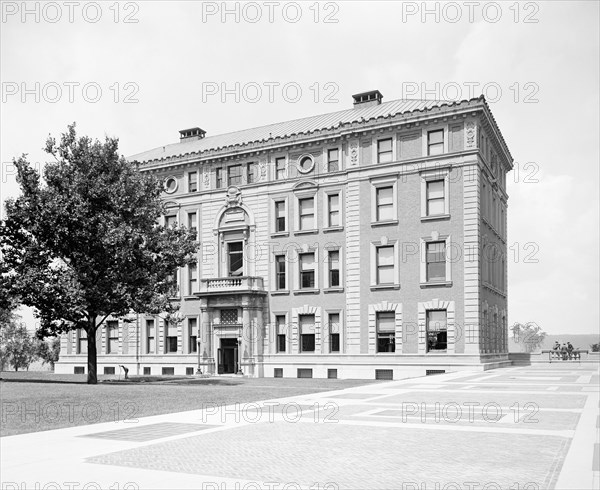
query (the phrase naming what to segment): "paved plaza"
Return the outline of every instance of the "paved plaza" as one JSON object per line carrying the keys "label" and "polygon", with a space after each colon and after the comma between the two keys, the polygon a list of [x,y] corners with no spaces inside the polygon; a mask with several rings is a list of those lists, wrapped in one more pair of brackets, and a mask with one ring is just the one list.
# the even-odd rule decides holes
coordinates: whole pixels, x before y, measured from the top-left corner
{"label": "paved plaza", "polygon": [[0,438],[3,490],[29,488],[89,488],[134,489],[138,488],[273,489],[401,488],[406,490],[507,488],[514,489],[599,489],[598,441],[600,397],[598,364],[552,363],[479,372],[450,373],[415,379],[377,383],[336,391],[224,407],[208,404],[203,409],[142,418],[136,421],[119,421]]}

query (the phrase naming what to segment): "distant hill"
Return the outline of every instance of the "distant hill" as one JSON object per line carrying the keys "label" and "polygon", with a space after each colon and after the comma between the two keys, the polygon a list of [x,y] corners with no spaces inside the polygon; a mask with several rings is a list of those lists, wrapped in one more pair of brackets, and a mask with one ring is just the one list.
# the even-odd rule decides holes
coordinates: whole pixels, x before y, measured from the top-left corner
{"label": "distant hill", "polygon": [[[556,341],[560,342],[561,344],[570,341],[576,349],[591,349],[590,345],[594,343],[600,343],[600,334],[567,334],[547,335],[542,344],[539,350],[551,349]],[[523,345],[514,341],[511,331],[509,333],[509,352],[524,352]]]}

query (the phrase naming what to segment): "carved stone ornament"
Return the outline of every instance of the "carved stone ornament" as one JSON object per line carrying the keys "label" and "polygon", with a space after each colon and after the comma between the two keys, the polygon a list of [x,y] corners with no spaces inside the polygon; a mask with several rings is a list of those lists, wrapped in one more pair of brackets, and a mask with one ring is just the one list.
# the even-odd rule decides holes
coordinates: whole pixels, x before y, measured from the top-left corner
{"label": "carved stone ornament", "polygon": [[467,122],[465,136],[466,134],[466,142],[465,146],[467,150],[468,149],[475,148],[476,132],[476,127],[474,122]]}
{"label": "carved stone ornament", "polygon": [[265,161],[261,161],[259,164],[259,170],[260,180],[266,180],[267,174],[267,164]]}
{"label": "carved stone ornament", "polygon": [[353,167],[354,166],[358,165],[359,151],[359,145],[358,141],[351,141],[349,147],[350,163]]}
{"label": "carved stone ornament", "polygon": [[234,207],[242,205],[242,199],[241,192],[239,188],[235,186],[231,186],[227,188],[226,199],[226,207]]}

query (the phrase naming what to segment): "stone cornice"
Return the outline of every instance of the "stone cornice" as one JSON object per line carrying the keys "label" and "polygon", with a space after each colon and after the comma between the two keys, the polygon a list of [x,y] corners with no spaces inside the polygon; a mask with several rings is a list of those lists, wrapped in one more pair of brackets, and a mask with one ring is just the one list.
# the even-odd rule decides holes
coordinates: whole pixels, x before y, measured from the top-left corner
{"label": "stone cornice", "polygon": [[407,129],[413,124],[425,124],[437,118],[442,120],[473,115],[480,111],[484,111],[490,120],[495,122],[485,100],[482,96],[478,98],[438,106],[427,109],[419,109],[394,115],[380,116],[375,119],[367,119],[345,123],[339,123],[334,127],[269,139],[179,155],[145,162],[141,162],[140,169],[146,171],[174,168],[191,164],[206,163],[222,160],[229,160],[233,158],[248,159],[277,150],[286,150],[301,144],[308,145],[319,142],[325,139],[347,139],[364,136],[371,132],[388,129]]}

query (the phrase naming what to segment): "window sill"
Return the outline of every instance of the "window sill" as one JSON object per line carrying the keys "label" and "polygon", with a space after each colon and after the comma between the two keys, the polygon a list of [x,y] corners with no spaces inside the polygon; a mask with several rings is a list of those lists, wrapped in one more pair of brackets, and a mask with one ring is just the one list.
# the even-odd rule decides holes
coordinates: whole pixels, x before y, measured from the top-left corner
{"label": "window sill", "polygon": [[429,355],[437,355],[439,354],[444,355],[448,354],[447,349],[442,350],[440,349],[441,350],[437,350],[427,351],[426,354]]}
{"label": "window sill", "polygon": [[328,293],[342,293],[344,292],[344,288],[342,287],[330,287],[328,288],[324,288],[323,292],[327,294]]}
{"label": "window sill", "polygon": [[316,234],[318,233],[318,229],[313,229],[309,230],[299,230],[294,232],[294,235],[301,235]]}
{"label": "window sill", "polygon": [[289,236],[289,232],[287,231],[283,232],[276,232],[271,234],[272,239],[273,238],[278,237],[287,237]]}
{"label": "window sill", "polygon": [[451,287],[453,283],[451,282],[453,281],[437,281],[433,282],[424,282],[420,283],[420,287],[422,288],[435,287]]}
{"label": "window sill", "polygon": [[438,215],[424,216],[421,217],[421,221],[427,221],[446,220],[451,218],[450,214],[442,214]]}
{"label": "window sill", "polygon": [[344,230],[344,227],[342,226],[338,226],[334,227],[328,227],[323,229],[324,234],[325,233],[328,233],[339,232]]}
{"label": "window sill", "polygon": [[399,221],[396,219],[394,220],[376,221],[372,221],[371,224],[372,227],[384,226],[393,225],[398,225]]}
{"label": "window sill", "polygon": [[377,285],[371,285],[370,288],[372,290],[385,290],[396,289],[394,290],[400,289],[400,285],[398,284],[381,284]]}
{"label": "window sill", "polygon": [[183,298],[185,301],[192,300],[197,300],[198,298],[195,294],[197,293],[192,293],[192,294],[184,296]]}
{"label": "window sill", "polygon": [[294,290],[294,294],[300,295],[303,294],[318,294],[320,293],[320,289],[316,289],[315,288],[311,289],[298,289]]}
{"label": "window sill", "polygon": [[276,291],[271,291],[271,295],[273,296],[280,295],[289,295],[290,293],[290,291],[288,290],[274,290]]}

